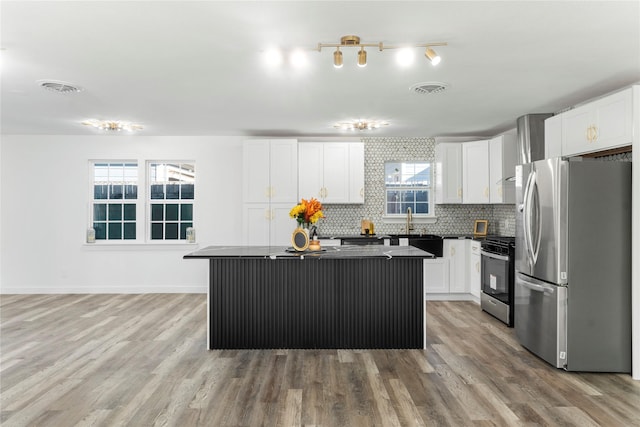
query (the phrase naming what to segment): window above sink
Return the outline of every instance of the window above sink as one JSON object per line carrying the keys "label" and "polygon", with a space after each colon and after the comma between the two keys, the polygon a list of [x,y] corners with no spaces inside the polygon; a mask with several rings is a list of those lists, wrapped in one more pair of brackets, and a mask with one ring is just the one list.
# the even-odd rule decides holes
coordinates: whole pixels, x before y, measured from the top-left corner
{"label": "window above sink", "polygon": [[433,199],[433,163],[428,161],[385,161],[385,203],[384,214],[385,222],[405,222],[410,209],[412,220],[416,223],[435,222]]}

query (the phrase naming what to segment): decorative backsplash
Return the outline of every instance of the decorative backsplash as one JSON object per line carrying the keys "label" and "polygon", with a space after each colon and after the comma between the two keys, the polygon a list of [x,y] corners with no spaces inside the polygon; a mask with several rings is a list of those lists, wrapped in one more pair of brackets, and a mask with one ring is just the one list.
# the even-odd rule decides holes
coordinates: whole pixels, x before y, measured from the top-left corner
{"label": "decorative backsplash", "polygon": [[[360,233],[360,221],[365,218],[374,222],[376,234],[392,234],[404,232],[404,224],[384,224],[383,219],[385,197],[384,166],[385,161],[435,161],[435,138],[371,137],[363,138],[365,158],[365,203],[361,205],[326,205],[324,212],[326,217],[319,225],[319,235],[355,235]],[[515,232],[515,206],[511,204],[503,205],[435,205],[436,224],[414,224],[415,231],[432,234],[472,234],[474,221],[479,218],[489,220],[488,234],[493,234],[513,236]]]}

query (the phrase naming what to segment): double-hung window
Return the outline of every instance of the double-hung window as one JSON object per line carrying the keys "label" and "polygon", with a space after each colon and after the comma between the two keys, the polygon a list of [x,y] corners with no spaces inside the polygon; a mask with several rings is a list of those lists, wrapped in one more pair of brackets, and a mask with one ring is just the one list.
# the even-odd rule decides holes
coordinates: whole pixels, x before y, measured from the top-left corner
{"label": "double-hung window", "polygon": [[195,193],[195,164],[191,162],[155,161],[146,162],[146,174],[137,161],[91,161],[92,181],[89,227],[93,229],[86,237],[91,241],[90,235],[95,236],[95,241],[102,242],[109,241],[113,243],[119,241],[140,242],[183,241],[187,240],[187,229],[194,226],[193,220]]}
{"label": "double-hung window", "polygon": [[432,162],[420,161],[415,162],[385,162],[385,216],[403,216],[407,214],[410,207],[412,214],[421,217],[433,217],[433,206],[431,194],[432,186]]}
{"label": "double-hung window", "polygon": [[137,163],[129,162],[95,162],[93,166],[93,193],[91,213],[92,223],[96,240],[135,240],[137,227],[138,169]]}
{"label": "double-hung window", "polygon": [[150,239],[154,241],[163,240],[187,240],[187,228],[193,227],[193,214],[195,183],[195,168],[193,163],[172,163],[151,162],[148,164],[149,192]]}

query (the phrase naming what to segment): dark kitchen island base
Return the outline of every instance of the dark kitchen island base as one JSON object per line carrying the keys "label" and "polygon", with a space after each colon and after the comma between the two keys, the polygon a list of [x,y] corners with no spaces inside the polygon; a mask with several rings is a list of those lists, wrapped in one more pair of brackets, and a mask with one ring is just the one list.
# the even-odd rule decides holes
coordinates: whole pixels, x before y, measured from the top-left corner
{"label": "dark kitchen island base", "polygon": [[396,256],[342,256],[325,254],[321,257],[308,256],[232,257],[198,256],[196,252],[186,258],[210,258],[210,277],[208,301],[209,324],[208,349],[275,349],[279,348],[318,349],[381,349],[424,348],[425,313],[423,291],[423,259],[431,255],[416,249],[415,256],[408,257]]}

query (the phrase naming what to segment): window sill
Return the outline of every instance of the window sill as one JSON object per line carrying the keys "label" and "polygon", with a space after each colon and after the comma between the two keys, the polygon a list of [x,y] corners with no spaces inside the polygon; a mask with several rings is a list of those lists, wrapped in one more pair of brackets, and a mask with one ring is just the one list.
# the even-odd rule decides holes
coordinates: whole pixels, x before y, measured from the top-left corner
{"label": "window sill", "polygon": [[[406,215],[401,215],[397,216],[382,216],[382,222],[386,224],[406,224],[407,220]],[[437,222],[437,217],[434,216],[424,217],[413,216],[411,222],[413,224],[433,224]]]}
{"label": "window sill", "polygon": [[172,250],[189,248],[189,250],[200,248],[198,243],[179,242],[181,243],[173,242],[133,242],[129,243],[115,242],[101,242],[99,243],[83,243],[81,247],[91,250],[138,250],[144,249],[163,250]]}

